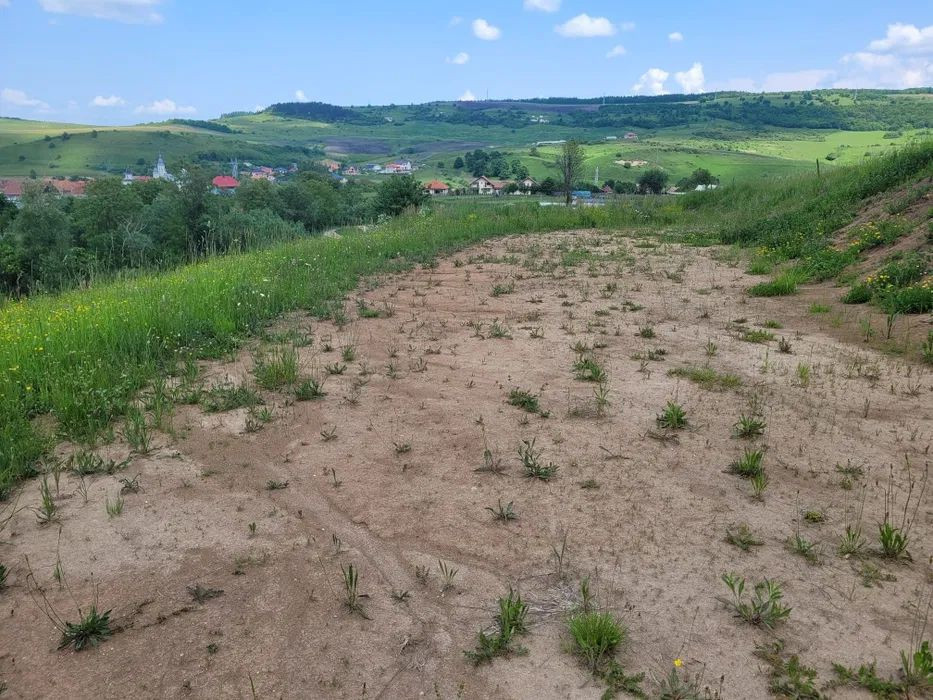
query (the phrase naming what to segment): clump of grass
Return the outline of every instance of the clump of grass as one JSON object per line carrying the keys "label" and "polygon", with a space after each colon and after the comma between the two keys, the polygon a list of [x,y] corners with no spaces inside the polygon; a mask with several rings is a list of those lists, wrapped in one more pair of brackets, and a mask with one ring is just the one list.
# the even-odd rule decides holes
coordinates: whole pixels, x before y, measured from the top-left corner
{"label": "clump of grass", "polygon": [[755,500],[762,501],[764,500],[764,493],[769,483],[768,477],[763,469],[760,472],[751,476],[749,480],[752,490],[752,496]]}
{"label": "clump of grass", "polygon": [[545,463],[542,459],[542,450],[535,450],[535,437],[530,440],[523,440],[519,450],[519,455],[525,472],[525,476],[539,479],[543,481],[548,481],[556,476],[559,467],[552,462]]}
{"label": "clump of grass", "polygon": [[539,402],[539,396],[528,391],[517,388],[510,390],[507,401],[509,405],[514,406],[533,414],[540,414],[541,410]]}
{"label": "clump of grass", "polygon": [[498,498],[498,503],[496,507],[491,507],[487,506],[485,509],[491,512],[495,520],[506,522],[517,519],[517,515],[513,509],[513,501],[509,501],[506,505],[503,506],[502,500]]}
{"label": "clump of grass", "polygon": [[730,471],[744,478],[752,478],[763,473],[763,458],[764,454],[762,450],[746,448],[740,458],[730,464]]}
{"label": "clump of grass", "polygon": [[741,414],[738,421],[733,425],[733,430],[736,437],[745,438],[750,438],[762,435],[766,426],[764,420],[757,416]]}
{"label": "clump of grass", "polygon": [[510,588],[507,597],[499,598],[497,602],[498,612],[495,618],[495,627],[492,631],[479,630],[476,648],[464,652],[468,659],[476,665],[491,661],[494,657],[515,653],[521,654],[526,653],[525,649],[514,644],[515,637],[527,631],[526,620],[528,605],[522,600],[521,595]]}
{"label": "clump of grass", "polygon": [[359,592],[359,573],[352,563],[345,567],[341,567],[343,576],[344,592],[345,595],[344,604],[351,612],[356,613],[368,619],[361,601],[369,595]]}
{"label": "clump of grass", "polygon": [[671,430],[684,429],[687,425],[686,413],[682,405],[672,401],[668,401],[661,413],[657,415],[656,422],[660,427]]}
{"label": "clump of grass", "polygon": [[727,528],[725,538],[727,542],[737,547],[745,552],[749,552],[753,546],[760,546],[764,544],[763,540],[754,535],[747,524],[743,523],[737,525],[733,525]]}
{"label": "clump of grass", "polygon": [[624,639],[626,630],[610,612],[587,611],[572,615],[568,624],[573,644],[574,652],[584,661],[591,672],[596,673]]}
{"label": "clump of grass", "polygon": [[300,371],[298,351],[292,346],[277,346],[266,352],[260,353],[255,356],[253,373],[259,386],[269,390],[274,390],[293,385],[298,381]]}
{"label": "clump of grass", "polygon": [[653,326],[649,325],[646,325],[639,328],[637,335],[643,338],[647,339],[651,339],[656,337],[656,333]]}
{"label": "clump of grass", "polygon": [[203,409],[209,413],[224,412],[244,407],[248,408],[264,403],[256,390],[246,382],[238,384],[228,381],[223,381],[212,386],[203,394],[201,404]]}
{"label": "clump of grass", "polygon": [[324,380],[309,377],[298,382],[294,387],[292,393],[297,401],[308,401],[322,398],[327,395],[323,390]]}
{"label": "clump of grass", "polygon": [[797,290],[797,286],[800,280],[798,275],[788,271],[780,274],[772,280],[754,285],[746,291],[750,296],[763,297],[783,296],[795,294]]}
{"label": "clump of grass", "polygon": [[573,366],[575,376],[578,380],[605,383],[608,379],[608,373],[604,367],[591,355],[582,355],[578,357]]}
{"label": "clump of grass", "polygon": [[124,500],[123,495],[117,494],[112,501],[108,495],[105,501],[105,510],[109,518],[113,518],[118,517],[122,514],[124,506]]}
{"label": "clump of grass", "polygon": [[669,375],[687,379],[695,383],[708,390],[720,390],[733,389],[739,387],[742,383],[740,378],[736,375],[729,373],[721,373],[709,367],[698,367],[690,366],[688,367],[674,368],[668,372]]}
{"label": "clump of grass", "polygon": [[772,341],[775,339],[775,335],[768,331],[757,329],[749,329],[744,331],[740,337],[741,340],[746,342],[759,344]]}
{"label": "clump of grass", "polygon": [[496,297],[514,293],[515,289],[515,284],[513,280],[507,283],[498,283],[494,285],[491,291],[491,296]]}
{"label": "clump of grass", "polygon": [[732,599],[724,598],[719,598],[736,616],[750,624],[772,629],[789,617],[791,609],[782,603],[783,593],[781,586],[776,582],[766,578],[755,584],[752,594],[746,595],[745,589],[746,581],[743,577],[729,573],[723,573],[721,578],[731,593]]}
{"label": "clump of grass", "polygon": [[77,623],[64,622],[62,633],[58,648],[60,650],[71,646],[76,651],[81,651],[88,647],[95,647],[113,634],[110,625],[110,610],[100,613],[95,606],[91,606],[87,613],[83,614]]}

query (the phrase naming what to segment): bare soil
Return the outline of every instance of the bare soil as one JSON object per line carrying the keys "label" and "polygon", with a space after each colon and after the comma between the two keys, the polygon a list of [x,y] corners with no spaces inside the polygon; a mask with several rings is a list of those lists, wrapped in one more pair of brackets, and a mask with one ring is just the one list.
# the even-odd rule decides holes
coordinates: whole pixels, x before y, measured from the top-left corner
{"label": "bare soil", "polygon": [[[355,297],[345,304],[352,322],[342,327],[296,314],[275,327],[313,333],[314,343],[299,349],[305,373],[323,376],[326,364],[346,363],[345,373],[327,378],[324,399],[297,403],[285,392],[262,392],[274,419],[250,433],[245,409],[210,415],[193,406],[176,406],[172,432],[157,433],[154,450],[115,475],[86,477],[86,501],[76,476],[60,475],[57,524],[37,525],[38,482],[27,482],[17,502],[19,510],[0,538],[0,560],[9,567],[0,637],[0,675],[9,697],[136,698],[600,698],[605,688],[572,653],[565,621],[579,603],[579,582],[588,577],[600,606],[616,614],[628,630],[616,657],[628,673],[645,672],[644,690],[652,697],[677,660],[724,698],[767,698],[770,669],[753,651],[777,639],[819,673],[818,685],[832,679],[831,662],[854,666],[876,660],[879,676],[893,676],[910,641],[913,601],[931,586],[931,499],[925,493],[909,532],[912,560],[892,561],[878,555],[877,524],[884,517],[884,490],[892,473],[898,522],[907,497],[910,463],[916,502],[933,435],[933,382],[920,366],[834,337],[795,300],[747,298],[743,291],[757,280],[715,259],[717,250],[683,248],[617,234],[583,231],[506,238],[475,247],[431,268],[369,282],[357,293],[381,318],[356,318]],[[721,601],[723,571],[782,582],[791,617],[772,633],[740,621]],[[530,603],[530,630],[519,641],[526,650],[475,668],[465,656],[511,586]],[[36,583],[64,620],[77,620],[76,606],[111,610],[116,633],[95,649],[58,652],[59,634],[37,605]],[[593,384],[574,377],[575,343],[587,344],[609,372],[609,412],[598,416]],[[764,448],[769,484],[760,502],[728,467],[749,446]],[[204,363],[201,382],[250,379],[256,342],[228,362]],[[835,548],[864,490],[865,556],[840,559]],[[550,482],[524,477],[517,449],[531,439],[560,470]],[[667,373],[675,367],[706,367],[741,378],[737,388],[715,391]],[[758,407],[768,427],[759,439],[735,438],[732,424]],[[686,407],[688,428],[669,433],[655,419],[671,399]],[[747,553],[725,541],[726,527],[743,522],[764,542]],[[342,568],[358,569],[363,614],[345,606]],[[126,493],[123,514],[109,518],[104,503],[121,492],[120,478],[138,476],[139,491]],[[544,417],[506,403],[514,387],[538,394]],[[791,552],[787,542],[797,532],[820,546],[818,564]],[[779,322],[775,341],[751,344],[740,337],[768,321]],[[512,501],[518,519],[498,523],[488,509]],[[100,453],[122,460],[130,451],[118,434]],[[485,448],[503,463],[504,474],[482,472]],[[196,585],[224,592],[199,603],[188,589]],[[438,561],[458,571],[444,592]],[[867,565],[890,579],[865,583]],[[804,522],[802,511],[823,512],[823,523]],[[863,697],[856,689],[836,688],[833,697]],[[58,560],[66,574],[64,588],[52,576]],[[789,355],[776,348],[781,335],[793,345]],[[341,348],[351,345],[356,358],[343,363]],[[809,384],[800,380],[797,365],[810,367]],[[495,320],[509,337],[491,337]]]}

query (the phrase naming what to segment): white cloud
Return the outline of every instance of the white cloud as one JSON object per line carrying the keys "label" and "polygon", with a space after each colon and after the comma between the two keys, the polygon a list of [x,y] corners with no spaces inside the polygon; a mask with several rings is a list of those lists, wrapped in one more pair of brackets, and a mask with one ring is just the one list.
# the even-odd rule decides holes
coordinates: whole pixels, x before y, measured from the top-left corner
{"label": "white cloud", "polygon": [[472,30],[475,36],[480,39],[489,41],[498,40],[501,36],[501,29],[492,25],[483,18],[477,18],[472,23]]}
{"label": "white cloud", "polygon": [[42,9],[50,13],[75,15],[135,24],[156,24],[163,22],[163,16],[156,10],[163,0],[38,0]]}
{"label": "white cloud", "polygon": [[559,11],[561,4],[561,0],[524,0],[523,5],[525,10],[539,11],[552,13]]}
{"label": "white cloud", "polygon": [[637,94],[645,93],[655,95],[665,94],[666,90],[664,85],[670,74],[662,69],[658,68],[651,68],[642,75],[637,83],[632,87],[632,91]]}
{"label": "white cloud", "polygon": [[29,96],[27,93],[21,90],[9,88],[3,88],[0,92],[0,103],[15,107],[36,109],[42,111],[49,109],[49,104],[37,98]]}
{"label": "white cloud", "polygon": [[818,89],[822,87],[828,87],[835,75],[835,71],[823,69],[811,69],[792,72],[780,72],[767,75],[760,90],[767,92],[777,92]]}
{"label": "white cloud", "polygon": [[125,100],[121,97],[114,95],[107,97],[100,95],[94,97],[90,104],[91,106],[98,107],[117,107],[126,105]]}
{"label": "white cloud", "polygon": [[469,62],[470,58],[469,54],[465,52],[459,52],[452,58],[449,57],[445,59],[445,62],[456,65],[463,65]]}
{"label": "white cloud", "polygon": [[458,99],[458,101],[469,102],[476,101],[476,96],[468,88]]}
{"label": "white cloud", "polygon": [[573,38],[606,37],[614,35],[617,31],[615,26],[605,17],[591,17],[587,14],[583,13],[571,19],[565,23],[555,27],[555,31],[562,36]]}
{"label": "white cloud", "polygon": [[702,93],[705,88],[705,79],[702,64],[696,61],[689,70],[675,73],[674,77],[682,89],[684,93],[689,94]]}
{"label": "white cloud", "polygon": [[917,53],[924,53],[933,52],[933,25],[921,28],[911,24],[896,23],[888,26],[885,38],[872,41],[869,45],[870,51],[887,51]]}
{"label": "white cloud", "polygon": [[682,33],[678,31],[674,31],[668,35],[668,40],[672,42],[681,42],[685,39]]}
{"label": "white cloud", "polygon": [[300,102],[304,102],[309,101],[305,93],[302,89],[297,89],[294,94],[295,98]]}
{"label": "white cloud", "polygon": [[620,57],[626,55],[627,51],[623,45],[615,45],[611,50],[606,53],[606,58],[609,59]]}
{"label": "white cloud", "polygon": [[167,99],[157,100],[147,105],[140,105],[135,108],[134,112],[138,114],[171,115],[192,114],[196,112],[196,108],[192,106],[179,105],[173,100],[166,98]]}

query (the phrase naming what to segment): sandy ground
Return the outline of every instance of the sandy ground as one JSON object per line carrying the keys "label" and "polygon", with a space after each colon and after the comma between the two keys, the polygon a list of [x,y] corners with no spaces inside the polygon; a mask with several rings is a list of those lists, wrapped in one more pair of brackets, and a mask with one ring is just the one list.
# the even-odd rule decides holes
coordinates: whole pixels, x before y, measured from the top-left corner
{"label": "sandy ground", "polygon": [[[893,468],[897,509],[907,496],[906,460],[917,478],[926,468],[933,429],[930,373],[902,360],[830,336],[797,300],[746,298],[742,290],[757,280],[717,260],[717,249],[687,249],[597,232],[510,237],[478,246],[430,268],[370,282],[358,293],[382,318],[356,318],[355,296],[345,304],[352,323],[342,328],[299,315],[280,321],[276,329],[309,332],[315,342],[299,350],[306,374],[321,373],[350,344],[357,355],[343,374],[327,379],[324,399],[295,403],[286,392],[262,393],[275,418],[257,432],[245,432],[245,410],[210,415],[193,406],[177,406],[171,432],[156,435],[155,449],[113,476],[88,476],[86,500],[75,476],[60,476],[57,524],[37,525],[38,482],[25,484],[16,515],[0,537],[0,560],[10,568],[0,631],[0,675],[8,697],[139,698],[599,698],[604,689],[571,653],[566,621],[588,576],[601,606],[617,614],[629,631],[616,657],[629,673],[644,672],[649,697],[677,658],[725,698],[767,698],[768,666],[752,652],[777,638],[830,681],[832,661],[855,665],[876,659],[880,676],[893,675],[909,642],[912,600],[931,587],[931,503],[928,490],[911,527],[912,562],[892,562],[875,555],[889,472]],[[724,571],[781,581],[793,613],[773,634],[740,622],[721,604]],[[530,603],[531,628],[520,641],[529,651],[474,668],[465,655],[511,585]],[[111,612],[118,632],[94,650],[57,652],[59,634],[34,601],[42,599],[27,580],[26,557],[45,596],[66,620],[94,602]],[[594,384],[574,379],[577,341],[589,345],[609,370],[609,415],[594,416]],[[749,483],[725,471],[750,442],[763,446],[770,483],[761,502],[750,497]],[[864,486],[865,558],[839,559],[835,547]],[[714,392],[667,372],[674,367],[705,366],[742,377],[738,388]],[[522,440],[532,440],[560,470],[550,483],[524,477],[517,452]],[[230,362],[203,364],[202,383],[249,378],[256,341]],[[738,338],[768,320],[780,322],[793,354]],[[662,440],[655,415],[674,398],[686,407],[690,427]],[[760,407],[768,427],[759,441],[736,439],[731,427],[753,402]],[[358,568],[364,615],[344,606],[342,565]],[[743,522],[765,543],[746,554],[724,540],[725,530]],[[505,403],[512,387],[537,393],[548,416],[531,415]],[[819,565],[791,552],[786,541],[798,530],[823,548]],[[139,475],[139,493],[126,493],[123,514],[108,518],[104,502],[120,493],[119,478]],[[518,518],[503,525],[485,508],[512,501]],[[868,563],[893,579],[866,587],[859,572]],[[503,462],[504,474],[482,472],[484,445]],[[122,460],[129,450],[118,438],[99,452]],[[187,588],[197,585],[224,593],[198,603]],[[591,256],[573,267],[559,262],[578,248]],[[799,517],[804,510],[822,511],[826,522],[809,525]],[[862,468],[846,490],[838,466]],[[444,592],[438,561],[458,571]],[[666,352],[659,361],[632,358],[657,348]],[[798,381],[798,364],[810,366],[809,386]],[[52,577],[57,560],[65,571],[66,588]],[[489,337],[495,319],[512,337]],[[512,284],[514,292],[492,297],[492,286]],[[853,689],[835,689],[833,697],[863,697]],[[567,543],[561,567],[552,552]],[[269,480],[288,481],[286,488],[269,490]],[[650,324],[657,337],[637,335]]]}

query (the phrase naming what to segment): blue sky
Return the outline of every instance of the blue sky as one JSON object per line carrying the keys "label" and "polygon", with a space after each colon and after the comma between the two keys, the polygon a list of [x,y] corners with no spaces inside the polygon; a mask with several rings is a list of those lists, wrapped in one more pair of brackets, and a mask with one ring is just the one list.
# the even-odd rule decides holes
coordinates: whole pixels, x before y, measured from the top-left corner
{"label": "blue sky", "polygon": [[933,85],[933,4],[912,0],[860,1],[822,0],[776,3],[736,1],[644,3],[613,0],[357,0],[348,3],[319,0],[0,0],[0,115],[87,123],[123,124],[177,117],[212,118],[226,111],[252,109],[276,102],[303,99],[343,104],[382,104],[483,97],[586,96],[735,89],[756,91],[846,87],[912,87]]}

